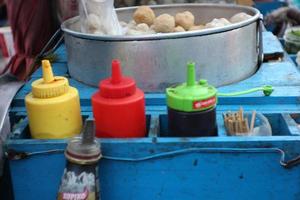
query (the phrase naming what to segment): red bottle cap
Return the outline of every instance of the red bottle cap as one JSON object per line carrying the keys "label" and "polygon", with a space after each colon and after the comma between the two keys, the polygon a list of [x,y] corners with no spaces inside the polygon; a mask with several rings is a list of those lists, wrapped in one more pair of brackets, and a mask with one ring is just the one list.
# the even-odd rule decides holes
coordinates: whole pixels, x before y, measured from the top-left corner
{"label": "red bottle cap", "polygon": [[122,98],[133,95],[135,93],[136,89],[136,85],[135,80],[129,77],[124,77],[122,74],[120,61],[118,60],[113,60],[112,63],[112,74],[111,78],[108,78],[101,81],[99,85],[100,91],[100,95],[105,98]]}

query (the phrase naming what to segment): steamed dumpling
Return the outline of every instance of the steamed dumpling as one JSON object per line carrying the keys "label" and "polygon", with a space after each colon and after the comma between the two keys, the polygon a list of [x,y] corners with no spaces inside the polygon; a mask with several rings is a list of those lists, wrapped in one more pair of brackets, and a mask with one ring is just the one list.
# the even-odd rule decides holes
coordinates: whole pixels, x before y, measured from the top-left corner
{"label": "steamed dumpling", "polygon": [[231,23],[237,23],[248,19],[252,17],[251,16],[243,12],[239,13],[238,13],[231,17],[230,20]]}
{"label": "steamed dumpling", "polygon": [[228,25],[231,24],[228,20],[224,18],[221,18],[219,19],[216,18],[214,19],[210,22],[205,25],[205,28],[214,28],[223,27]]}

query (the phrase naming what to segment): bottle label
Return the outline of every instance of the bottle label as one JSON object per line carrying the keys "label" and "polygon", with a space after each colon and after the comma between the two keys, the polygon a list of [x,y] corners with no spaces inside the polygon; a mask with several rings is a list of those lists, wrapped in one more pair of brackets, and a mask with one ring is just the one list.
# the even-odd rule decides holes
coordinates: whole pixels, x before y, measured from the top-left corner
{"label": "bottle label", "polygon": [[204,100],[196,101],[193,102],[193,109],[202,109],[210,107],[216,104],[216,97],[214,97],[216,96],[212,97],[208,99]]}
{"label": "bottle label", "polygon": [[[85,200],[89,198],[89,199],[92,198],[92,197],[95,198],[94,195],[94,193],[89,194],[89,192],[87,188],[85,188],[84,192],[80,193],[73,193],[65,192],[61,193],[62,197],[60,198],[63,200]],[[89,197],[90,195],[90,198]]]}
{"label": "bottle label", "polygon": [[68,162],[62,178],[61,183],[59,190],[58,196],[58,200],[94,200],[99,199],[99,187],[98,172],[98,168],[97,164],[91,165],[81,165],[75,164]]}

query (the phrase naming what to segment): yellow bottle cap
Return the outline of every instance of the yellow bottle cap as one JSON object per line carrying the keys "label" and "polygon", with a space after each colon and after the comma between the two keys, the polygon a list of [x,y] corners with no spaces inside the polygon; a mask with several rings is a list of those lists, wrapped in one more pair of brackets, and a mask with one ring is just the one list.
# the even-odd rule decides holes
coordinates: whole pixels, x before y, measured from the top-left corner
{"label": "yellow bottle cap", "polygon": [[42,63],[43,78],[37,80],[32,83],[32,93],[34,97],[39,98],[48,98],[55,97],[59,96],[68,92],[69,87],[69,83],[67,78],[59,76],[54,76],[52,70],[51,64],[50,64],[49,60],[43,60]]}

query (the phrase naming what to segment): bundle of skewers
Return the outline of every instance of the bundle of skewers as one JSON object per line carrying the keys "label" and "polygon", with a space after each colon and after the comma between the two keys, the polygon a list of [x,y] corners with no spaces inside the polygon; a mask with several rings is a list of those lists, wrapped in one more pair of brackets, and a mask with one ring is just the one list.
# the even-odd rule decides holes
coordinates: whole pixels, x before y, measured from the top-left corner
{"label": "bundle of skewers", "polygon": [[252,134],[253,132],[255,121],[256,115],[256,111],[253,111],[252,114],[250,124],[249,126],[248,116],[245,117],[242,107],[240,110],[236,112],[228,112],[223,114],[224,124],[228,134],[232,136],[248,136]]}

